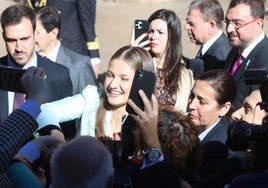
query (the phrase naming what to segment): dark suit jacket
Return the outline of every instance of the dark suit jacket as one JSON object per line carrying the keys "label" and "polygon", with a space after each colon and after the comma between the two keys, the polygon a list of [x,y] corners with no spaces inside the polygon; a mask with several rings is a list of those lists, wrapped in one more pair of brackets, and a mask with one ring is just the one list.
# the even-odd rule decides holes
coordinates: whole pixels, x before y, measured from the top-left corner
{"label": "dark suit jacket", "polygon": [[224,33],[212,44],[212,45],[201,58],[204,62],[204,71],[206,71],[214,69],[223,69],[224,67],[225,61],[227,57],[227,56],[232,48],[230,44],[228,39]]}
{"label": "dark suit jacket", "polygon": [[201,164],[198,173],[201,177],[206,178],[212,175],[228,157],[228,156],[232,156],[236,154],[235,153],[229,150],[225,144],[225,143],[227,139],[227,134],[228,126],[231,122],[232,121],[227,118],[222,118],[216,125],[213,129],[210,130],[210,131],[204,138],[201,142],[202,146],[201,157]]}
{"label": "dark suit jacket", "polygon": [[94,72],[91,63],[90,58],[87,56],[81,55],[67,48],[62,44],[61,44],[57,55],[56,62],[60,64],[65,65],[68,69],[69,67],[71,82],[72,80],[73,90],[73,95],[80,93],[87,85],[96,85],[95,79],[96,80]]}
{"label": "dark suit jacket", "polygon": [[226,118],[222,118],[213,129],[211,129],[209,133],[205,136],[201,142],[204,145],[206,142],[211,141],[217,141],[221,143],[225,144],[225,143],[227,139],[227,132],[228,126],[231,122],[230,120]]}
{"label": "dark suit jacket", "polygon": [[[42,56],[37,55],[37,67],[40,67],[44,69],[47,76],[46,80],[48,85],[48,94],[47,101],[45,102],[49,102],[64,98],[72,95],[72,84],[70,79],[69,72],[68,68],[62,65],[53,62],[46,58],[40,57]],[[1,120],[5,119],[8,115],[8,92],[6,91],[0,91],[0,118]],[[0,65],[5,66],[9,65],[8,64],[7,60],[7,56],[3,56],[5,57],[0,58]]]}
{"label": "dark suit jacket", "polygon": [[[244,74],[245,70],[251,69],[262,68],[268,69],[268,39],[265,35],[265,38],[251,51],[246,59],[244,59],[241,65],[234,76],[235,81],[237,86],[237,92],[235,100],[233,104],[236,109],[240,108],[242,105],[244,100],[252,91],[258,87],[259,86],[255,86],[247,85],[245,83]],[[232,68],[236,58],[238,54],[238,50],[237,48],[233,48],[228,55],[224,69],[230,72]]]}
{"label": "dark suit jacket", "polygon": [[96,37],[94,26],[95,25],[96,7],[96,0],[47,0],[47,6],[51,6],[57,8],[61,13],[61,29],[60,33],[61,39],[64,45],[77,53],[90,56],[92,58],[99,58],[99,53],[98,49],[96,50],[90,50],[89,52],[86,43],[89,42],[94,42]]}

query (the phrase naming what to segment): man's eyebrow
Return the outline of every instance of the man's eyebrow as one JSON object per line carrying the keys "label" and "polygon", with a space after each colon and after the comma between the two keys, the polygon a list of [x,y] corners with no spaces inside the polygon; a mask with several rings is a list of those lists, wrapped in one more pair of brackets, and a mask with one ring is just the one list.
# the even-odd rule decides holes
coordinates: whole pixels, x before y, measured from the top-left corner
{"label": "man's eyebrow", "polygon": [[12,38],[5,36],[5,39],[11,41],[23,40],[31,38],[29,37],[31,36],[27,36],[19,38]]}
{"label": "man's eyebrow", "polygon": [[225,17],[225,21],[238,22],[244,22],[244,20],[238,19],[234,19],[230,20],[226,18]]}

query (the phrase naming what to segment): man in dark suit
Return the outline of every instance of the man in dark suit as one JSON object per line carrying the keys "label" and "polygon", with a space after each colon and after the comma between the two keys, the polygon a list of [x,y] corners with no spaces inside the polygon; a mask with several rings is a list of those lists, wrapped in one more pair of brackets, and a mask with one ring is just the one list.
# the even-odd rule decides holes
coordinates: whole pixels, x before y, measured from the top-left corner
{"label": "man in dark suit", "polygon": [[96,85],[95,80],[95,75],[91,63],[90,58],[87,56],[81,55],[71,50],[63,45],[59,38],[59,34],[61,27],[61,19],[57,9],[52,7],[40,7],[36,12],[36,43],[35,48],[39,55],[44,56],[57,63],[64,65],[69,68],[71,81],[73,86],[73,95],[80,93],[88,84],[92,85]]}
{"label": "man in dark suit", "polygon": [[190,4],[186,20],[187,21],[186,25],[186,29],[189,37],[191,41],[200,46],[200,49],[197,54],[196,58],[202,59],[204,62],[204,71],[215,69],[222,69],[224,66],[226,58],[231,49],[228,39],[222,30],[223,26],[224,13],[222,8],[218,0],[194,0]]}
{"label": "man in dark suit", "polygon": [[100,63],[99,48],[99,44],[98,39],[95,32],[96,5],[96,0],[48,0],[44,1],[38,0],[29,0],[25,3],[33,9],[44,6],[49,6],[54,7],[58,9],[61,15],[62,23],[61,27],[60,36],[62,43],[68,48],[80,54],[86,55],[90,57],[94,69],[95,75],[99,75],[99,71],[98,64]]}
{"label": "man in dark suit", "polygon": [[[229,5],[226,16],[226,29],[230,43],[233,47],[228,56],[226,62],[225,69],[230,72],[233,76],[237,85],[237,94],[235,100],[233,104],[236,109],[241,107],[245,98],[257,87],[250,86],[245,84],[244,72],[249,69],[262,68],[268,69],[267,58],[268,60],[268,39],[263,31],[263,26],[265,13],[265,9],[262,0],[251,1],[247,0],[232,0]],[[236,61],[240,57],[242,61]]]}
{"label": "man in dark suit", "polygon": [[[53,62],[46,58],[43,58],[35,53],[34,49],[35,41],[35,34],[34,36],[36,25],[35,15],[32,9],[25,6],[17,5],[12,6],[4,10],[1,16],[1,24],[3,32],[3,37],[5,41],[6,45],[6,49],[8,54],[0,59],[0,66],[9,66],[17,68],[26,69],[31,66],[39,67],[43,68],[46,73],[47,77],[48,91],[47,95],[48,95],[46,102],[48,102],[56,100],[72,95],[72,85],[69,74],[69,70],[64,66]],[[13,106],[14,92],[0,91],[0,114],[2,120],[6,118],[13,110]]]}
{"label": "man in dark suit", "polygon": [[[96,85],[95,80],[96,80],[94,72],[91,63],[89,56],[81,55],[69,49],[63,45],[59,38],[59,34],[61,27],[61,19],[57,9],[53,7],[44,6],[36,10],[36,43],[35,48],[39,55],[45,56],[51,60],[60,64],[64,65],[69,68],[71,81],[73,86],[73,95],[80,93],[88,85]],[[69,137],[72,138],[76,135],[76,126],[79,126],[80,123],[78,119],[76,125],[62,127],[64,131],[69,133]]]}

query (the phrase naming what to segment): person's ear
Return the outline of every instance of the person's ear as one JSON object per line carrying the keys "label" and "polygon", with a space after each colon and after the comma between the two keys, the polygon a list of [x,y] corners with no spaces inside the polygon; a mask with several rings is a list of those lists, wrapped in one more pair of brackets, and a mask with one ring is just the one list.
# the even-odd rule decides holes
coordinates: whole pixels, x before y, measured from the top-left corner
{"label": "person's ear", "polygon": [[209,22],[211,26],[212,27],[216,27],[217,25],[217,23],[213,20],[209,21]]}
{"label": "person's ear", "polygon": [[222,117],[226,115],[230,109],[232,105],[231,106],[231,102],[227,102],[221,106],[219,116]]}
{"label": "person's ear", "polygon": [[257,24],[261,25],[262,28],[264,24],[264,20],[262,19],[258,19],[256,20]]}
{"label": "person's ear", "polygon": [[215,27],[217,27],[216,23],[217,24],[215,21],[211,20],[210,22],[209,20],[209,33],[210,35],[214,33],[214,31],[213,31]]}
{"label": "person's ear", "polygon": [[59,34],[59,29],[58,28],[54,28],[51,32],[55,37],[56,39]]}

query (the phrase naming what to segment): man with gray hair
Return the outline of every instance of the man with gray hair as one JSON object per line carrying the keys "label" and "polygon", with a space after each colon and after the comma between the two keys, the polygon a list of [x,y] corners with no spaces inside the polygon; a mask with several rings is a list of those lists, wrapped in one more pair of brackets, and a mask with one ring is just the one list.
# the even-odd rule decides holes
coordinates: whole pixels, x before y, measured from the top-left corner
{"label": "man with gray hair", "polygon": [[196,58],[202,59],[204,62],[204,71],[215,69],[222,69],[224,66],[226,58],[231,49],[228,39],[223,32],[223,27],[224,13],[222,8],[218,0],[195,0],[190,3],[188,11],[186,20],[187,22],[185,27],[187,31],[190,41],[194,43],[200,47],[200,48],[196,56]]}

